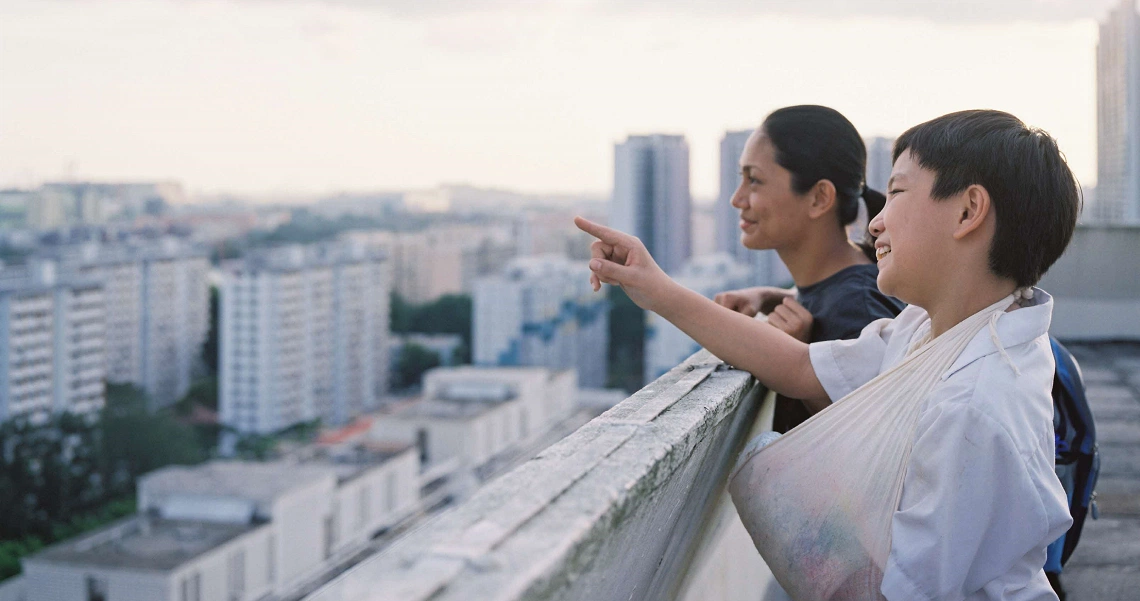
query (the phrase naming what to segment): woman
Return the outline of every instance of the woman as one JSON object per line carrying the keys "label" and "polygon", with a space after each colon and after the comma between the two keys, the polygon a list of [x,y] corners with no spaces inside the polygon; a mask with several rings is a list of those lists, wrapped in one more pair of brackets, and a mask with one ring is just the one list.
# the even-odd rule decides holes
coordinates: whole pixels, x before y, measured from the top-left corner
{"label": "woman", "polygon": [[[881,318],[894,318],[904,306],[901,302],[878,291],[873,241],[868,234],[858,246],[849,241],[846,227],[858,219],[862,203],[866,208],[866,220],[872,220],[885,205],[884,195],[865,186],[866,148],[856,128],[837,111],[823,106],[805,105],[782,108],[772,112],[750,137],[740,159],[742,181],[731,202],[741,213],[741,243],[753,250],[775,249],[791,274],[797,288],[790,290],[768,287],[757,287],[720,293],[715,299],[719,304],[748,315],[766,314],[771,324],[805,343],[856,337],[868,323]],[[801,401],[778,396],[773,428],[783,434],[812,415]]]}

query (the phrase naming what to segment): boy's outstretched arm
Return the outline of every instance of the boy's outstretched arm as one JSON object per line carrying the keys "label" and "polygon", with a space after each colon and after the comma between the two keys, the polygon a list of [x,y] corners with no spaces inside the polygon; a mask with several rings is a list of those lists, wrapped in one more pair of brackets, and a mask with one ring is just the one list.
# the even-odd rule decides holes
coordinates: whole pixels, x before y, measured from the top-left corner
{"label": "boy's outstretched arm", "polygon": [[831,404],[811,365],[807,345],[772,326],[721,306],[699,294],[678,284],[659,268],[639,238],[577,217],[574,222],[580,229],[598,239],[592,244],[591,279],[595,292],[602,283],[619,285],[636,304],[661,315],[719,358],[736,367],[746,370],[770,388],[784,395],[805,400],[815,412]]}

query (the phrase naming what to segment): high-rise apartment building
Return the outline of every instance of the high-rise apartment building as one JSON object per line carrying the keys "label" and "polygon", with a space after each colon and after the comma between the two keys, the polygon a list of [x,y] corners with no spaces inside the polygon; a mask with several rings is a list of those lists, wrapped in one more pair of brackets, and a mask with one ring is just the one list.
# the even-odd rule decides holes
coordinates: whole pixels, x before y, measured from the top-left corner
{"label": "high-rise apartment building", "polygon": [[1140,223],[1140,15],[1137,11],[1136,0],[1122,0],[1101,24],[1097,49],[1098,178],[1093,218],[1102,221],[1120,223]]}
{"label": "high-rise apartment building", "polygon": [[754,250],[744,247],[741,241],[740,210],[732,205],[732,199],[741,182],[740,158],[752,130],[726,131],[720,146],[720,182],[719,193],[714,210],[716,225],[716,251],[732,257],[737,262],[748,266],[749,274],[744,284],[749,286],[762,285],[785,285],[791,282],[790,274],[774,250]]}
{"label": "high-rise apartment building", "polygon": [[716,223],[716,251],[731,255],[739,261],[746,262],[748,250],[740,244],[740,210],[732,205],[732,199],[741,182],[741,169],[739,161],[752,130],[741,130],[739,131],[726,131],[720,143],[720,165],[719,192],[714,210]]}
{"label": "high-rise apartment building", "polygon": [[885,194],[887,184],[893,167],[892,154],[895,139],[879,136],[864,139],[867,155],[865,183],[868,187]]}
{"label": "high-rise apartment building", "polygon": [[244,433],[270,433],[319,417],[325,424],[341,425],[376,406],[388,383],[388,274],[384,256],[357,245],[323,245],[308,247],[297,246],[255,254],[227,268],[222,290],[221,345],[221,421]]}
{"label": "high-rise apartment building", "polygon": [[692,205],[689,182],[689,146],[684,137],[677,135],[648,135],[644,136],[629,136],[626,141],[615,145],[615,166],[611,224],[616,228],[634,235],[641,239],[662,269],[670,273],[679,268],[691,255],[691,217]]}
{"label": "high-rise apartment building", "polygon": [[609,306],[603,294],[594,293],[590,287],[588,266],[554,255],[517,258],[508,263],[501,274],[476,280],[473,304],[473,356],[475,364],[485,366],[520,366],[543,367],[555,370],[577,368],[580,385],[589,388],[604,387],[608,375],[607,355],[609,328]]}
{"label": "high-rise apartment building", "polygon": [[133,384],[146,390],[154,408],[169,406],[184,396],[200,370],[202,350],[209,329],[209,259],[206,249],[186,245],[174,238],[152,243],[92,244],[51,249],[43,253],[56,259],[65,273],[92,278],[102,283],[107,307],[105,369],[108,382]]}
{"label": "high-rise apartment building", "polygon": [[104,360],[105,306],[101,282],[90,278],[57,276],[54,262],[37,261],[25,267],[9,269],[0,280],[0,421],[15,417],[26,417],[34,423],[44,423],[50,414],[59,412],[94,413],[104,405]]}

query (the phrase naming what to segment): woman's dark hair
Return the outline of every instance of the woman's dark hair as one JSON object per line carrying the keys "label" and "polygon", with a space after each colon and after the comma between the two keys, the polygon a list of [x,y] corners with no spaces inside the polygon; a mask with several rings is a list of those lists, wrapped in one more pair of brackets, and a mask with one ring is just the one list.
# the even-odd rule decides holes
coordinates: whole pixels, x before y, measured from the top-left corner
{"label": "woman's dark hair", "polygon": [[930,195],[935,199],[944,199],[961,192],[971,185],[980,185],[989,193],[995,214],[996,226],[989,254],[989,267],[994,274],[1014,280],[1018,286],[1034,285],[1062,253],[1071,239],[1081,207],[1080,189],[1055,140],[1046,131],[1030,127],[1011,114],[992,110],[970,110],[945,115],[913,127],[897,139],[893,152],[893,161],[907,151],[919,166],[934,172],[935,180]]}
{"label": "woman's dark hair", "polygon": [[[859,211],[859,198],[863,199],[867,208],[868,220],[873,219],[882,209],[885,203],[883,194],[865,186],[867,152],[864,142],[853,124],[835,109],[817,105],[798,105],[779,109],[769,114],[761,126],[761,130],[774,147],[776,163],[790,172],[792,190],[798,194],[804,194],[821,180],[829,180],[836,189],[836,212],[840,227],[850,224],[857,218]],[[861,246],[871,261],[875,260],[873,241],[868,232]]]}

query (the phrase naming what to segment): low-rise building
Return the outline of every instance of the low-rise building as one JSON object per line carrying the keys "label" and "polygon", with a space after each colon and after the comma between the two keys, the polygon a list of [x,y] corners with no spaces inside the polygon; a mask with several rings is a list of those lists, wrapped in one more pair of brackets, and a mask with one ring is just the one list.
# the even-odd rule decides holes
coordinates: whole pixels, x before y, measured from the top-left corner
{"label": "low-rise building", "polygon": [[466,469],[477,467],[498,454],[533,441],[574,411],[577,379],[573,370],[555,371],[542,368],[490,368],[465,366],[452,368],[438,368],[425,373],[423,396],[389,408],[375,417],[371,434],[372,439],[417,445],[424,469],[453,460]]}
{"label": "low-rise building", "polygon": [[374,534],[399,522],[418,508],[418,464],[414,448],[408,447],[356,447],[325,457],[302,462],[215,462],[193,467],[168,467],[144,476],[138,484],[138,514],[101,530],[53,546],[24,560],[23,586],[36,601],[247,601],[284,596],[331,569],[339,560],[362,549]]}

